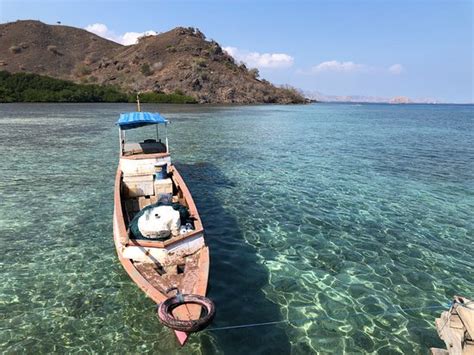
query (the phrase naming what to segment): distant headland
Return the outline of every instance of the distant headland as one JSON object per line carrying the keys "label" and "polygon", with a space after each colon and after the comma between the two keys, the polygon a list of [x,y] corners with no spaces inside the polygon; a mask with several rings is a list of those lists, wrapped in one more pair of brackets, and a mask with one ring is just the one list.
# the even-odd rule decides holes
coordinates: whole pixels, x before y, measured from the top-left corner
{"label": "distant headland", "polygon": [[305,92],[304,95],[308,98],[320,102],[330,102],[353,103],[379,103],[402,104],[437,104],[444,103],[437,99],[433,98],[412,98],[405,96],[385,97],[375,96],[353,95],[326,95],[319,92]]}

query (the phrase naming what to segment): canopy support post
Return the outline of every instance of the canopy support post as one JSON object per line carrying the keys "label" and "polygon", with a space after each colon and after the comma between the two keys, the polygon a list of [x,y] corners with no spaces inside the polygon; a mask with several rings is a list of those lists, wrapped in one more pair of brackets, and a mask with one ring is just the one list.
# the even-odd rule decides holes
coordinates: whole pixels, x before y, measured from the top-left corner
{"label": "canopy support post", "polygon": [[169,153],[168,136],[167,135],[167,123],[165,123],[165,132],[166,148],[166,153]]}
{"label": "canopy support post", "polygon": [[120,150],[120,155],[121,157],[124,153],[125,137],[125,131],[123,130],[119,127],[119,132]]}
{"label": "canopy support post", "polygon": [[159,139],[159,133],[158,124],[155,125],[156,129],[156,140],[158,143]]}
{"label": "canopy support post", "polygon": [[141,109],[139,97],[140,92],[137,92],[136,98],[137,104],[137,111],[140,112],[141,112]]}

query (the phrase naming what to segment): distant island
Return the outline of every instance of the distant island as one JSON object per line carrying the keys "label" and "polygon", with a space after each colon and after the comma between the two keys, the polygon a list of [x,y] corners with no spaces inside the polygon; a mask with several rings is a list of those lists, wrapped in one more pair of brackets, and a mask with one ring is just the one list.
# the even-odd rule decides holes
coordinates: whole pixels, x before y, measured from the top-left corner
{"label": "distant island", "polygon": [[307,99],[297,90],[290,87],[277,87],[266,80],[260,79],[258,69],[249,69],[242,63],[238,63],[215,41],[206,39],[205,35],[197,29],[179,27],[164,33],[140,38],[136,45],[125,46],[108,40],[82,29],[59,25],[49,25],[38,21],[26,20],[0,24],[0,87],[0,102],[34,101],[45,102],[53,101],[66,102],[117,102],[128,101],[137,92],[141,92],[144,101],[154,102],[250,104],[257,103],[304,103]]}
{"label": "distant island", "polygon": [[308,99],[313,100],[319,102],[330,102],[353,103],[380,103],[403,104],[419,103],[428,104],[435,104],[442,103],[438,100],[433,98],[427,98],[417,99],[411,98],[404,96],[397,96],[389,98],[385,97],[374,96],[352,95],[326,95],[319,92],[314,92],[308,91],[303,93]]}

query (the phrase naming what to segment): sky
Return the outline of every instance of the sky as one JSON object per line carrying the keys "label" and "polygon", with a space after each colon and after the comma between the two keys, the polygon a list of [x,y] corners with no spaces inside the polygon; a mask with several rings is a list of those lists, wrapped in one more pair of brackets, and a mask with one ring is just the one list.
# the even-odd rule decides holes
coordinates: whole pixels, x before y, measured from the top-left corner
{"label": "sky", "polygon": [[473,91],[474,74],[473,69],[473,16],[474,0],[354,0],[272,1],[258,0],[168,1],[150,0],[146,1],[104,0],[0,0],[0,23],[26,19],[34,19],[53,24],[60,20],[63,25],[83,28],[124,44],[132,44],[141,33],[161,33],[178,26],[197,27],[210,39],[214,39],[238,60],[258,69],[262,77],[276,84],[288,84],[306,91],[314,91],[329,95],[358,95],[388,97],[403,96],[414,98],[432,98],[447,102],[474,102]]}

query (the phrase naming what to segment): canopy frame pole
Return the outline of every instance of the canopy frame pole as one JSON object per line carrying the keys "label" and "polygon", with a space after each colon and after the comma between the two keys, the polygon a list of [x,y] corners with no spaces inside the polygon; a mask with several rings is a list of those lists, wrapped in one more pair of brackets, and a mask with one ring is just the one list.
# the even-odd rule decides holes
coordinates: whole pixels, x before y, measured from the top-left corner
{"label": "canopy frame pole", "polygon": [[158,143],[159,139],[159,131],[158,124],[155,124],[156,130],[156,140]]}
{"label": "canopy frame pole", "polygon": [[122,156],[124,154],[125,136],[125,131],[123,130],[119,127],[119,132],[120,150],[120,155]]}
{"label": "canopy frame pole", "polygon": [[169,124],[165,123],[165,132],[166,148],[166,153],[169,153],[168,136],[167,133],[167,125]]}

